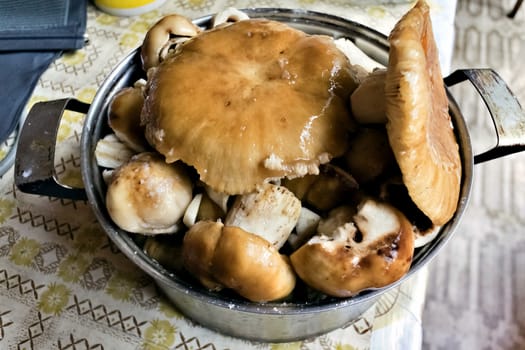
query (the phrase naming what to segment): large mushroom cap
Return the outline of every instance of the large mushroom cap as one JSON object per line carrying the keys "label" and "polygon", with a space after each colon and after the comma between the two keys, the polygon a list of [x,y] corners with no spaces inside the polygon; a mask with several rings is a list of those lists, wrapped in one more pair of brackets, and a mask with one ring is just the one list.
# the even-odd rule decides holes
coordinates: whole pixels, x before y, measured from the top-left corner
{"label": "large mushroom cap", "polygon": [[440,69],[437,48],[434,40],[428,4],[420,0],[395,26],[389,37],[390,49],[385,89],[386,99],[387,129],[390,143],[403,176],[403,180],[414,203],[437,225],[445,224],[453,215],[457,207],[461,177],[461,162],[451,120],[448,111],[448,102]]}
{"label": "large mushroom cap", "polygon": [[348,97],[357,84],[350,63],[344,54],[336,48],[332,38],[307,34],[275,21],[255,19],[241,21],[204,32],[181,45],[151,73],[142,119],[146,126],[146,136],[152,145],[171,162],[180,160],[195,167],[204,182],[216,191],[234,194],[251,192],[259,184],[268,179],[286,176],[294,177],[317,172],[319,164],[327,162],[332,158],[343,154],[347,145],[347,133],[351,125],[347,103]]}

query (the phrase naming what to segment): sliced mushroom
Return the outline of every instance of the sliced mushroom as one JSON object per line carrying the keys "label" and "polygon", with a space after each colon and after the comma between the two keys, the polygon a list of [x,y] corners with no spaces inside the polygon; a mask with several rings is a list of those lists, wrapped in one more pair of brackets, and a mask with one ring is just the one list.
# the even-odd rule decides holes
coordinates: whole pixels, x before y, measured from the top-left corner
{"label": "sliced mushroom", "polygon": [[353,116],[358,123],[366,125],[367,124],[386,124],[387,120],[385,109],[386,98],[385,97],[385,91],[386,69],[377,69],[365,77],[357,88],[350,97],[350,103]]}
{"label": "sliced mushroom", "polygon": [[413,201],[426,216],[436,225],[443,225],[454,215],[458,204],[462,171],[461,159],[448,109],[448,100],[440,68],[438,52],[433,33],[429,9],[425,1],[418,1],[414,7],[405,14],[395,26],[389,37],[390,48],[385,87],[387,123],[389,141],[402,174],[404,182]]}
{"label": "sliced mushroom", "polygon": [[278,249],[282,247],[297,223],[301,210],[301,201],[295,197],[293,193],[286,188],[282,186],[267,183],[262,185],[254,192],[237,197],[228,213],[224,222],[226,226],[234,226],[239,227],[246,231],[257,235],[265,239]]}
{"label": "sliced mushroom", "polygon": [[338,227],[329,235],[322,234],[315,236],[290,256],[291,261],[295,271],[303,281],[312,287],[332,296],[341,297],[353,296],[366,289],[384,287],[400,279],[410,269],[414,248],[414,238],[411,225],[401,212],[389,205],[367,198],[360,206],[352,222],[348,222]]}
{"label": "sliced mushroom", "polygon": [[142,107],[144,102],[144,98],[141,85],[122,89],[112,98],[108,111],[108,123],[118,138],[136,152],[142,152],[146,150],[148,145],[144,135],[144,128],[141,124],[140,119]]}
{"label": "sliced mushroom", "polygon": [[199,221],[185,235],[183,245],[183,259],[185,267],[201,279],[209,280],[234,290],[240,295],[254,302],[263,302],[281,299],[289,295],[295,286],[295,275],[286,256],[279,254],[278,250],[267,241],[259,236],[249,233],[237,227],[224,226],[221,222]]}
{"label": "sliced mushroom", "polygon": [[173,233],[179,229],[178,221],[183,215],[192,198],[192,183],[184,165],[180,163],[168,164],[157,154],[145,152],[134,156],[113,173],[106,195],[106,204],[109,214],[114,222],[121,228],[130,232],[148,234]]}
{"label": "sliced mushroom", "polygon": [[151,27],[146,34],[141,50],[141,58],[144,71],[148,71],[149,68],[156,67],[162,60],[161,53],[166,45],[171,45],[170,40],[171,38],[176,36],[183,37],[191,37],[195,36],[201,31],[199,27],[194,24],[186,17],[177,14],[173,14],[164,17]]}

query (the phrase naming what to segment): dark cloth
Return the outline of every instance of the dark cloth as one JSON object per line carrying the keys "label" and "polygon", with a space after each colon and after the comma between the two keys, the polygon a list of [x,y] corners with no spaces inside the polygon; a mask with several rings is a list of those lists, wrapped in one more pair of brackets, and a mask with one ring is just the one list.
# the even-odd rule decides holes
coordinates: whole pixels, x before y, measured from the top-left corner
{"label": "dark cloth", "polygon": [[16,127],[26,104],[41,75],[62,51],[79,49],[84,45],[85,39],[87,0],[0,0],[0,80],[2,84],[0,91],[0,105],[4,108],[0,109],[0,142],[4,141],[13,131]]}

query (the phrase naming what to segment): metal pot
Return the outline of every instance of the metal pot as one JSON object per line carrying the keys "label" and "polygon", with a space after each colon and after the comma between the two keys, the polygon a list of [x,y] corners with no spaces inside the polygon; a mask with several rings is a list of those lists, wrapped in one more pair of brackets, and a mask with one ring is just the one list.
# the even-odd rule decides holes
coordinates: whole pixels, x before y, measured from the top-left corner
{"label": "metal pot", "polygon": [[[109,103],[116,92],[144,77],[138,49],[130,54],[115,68],[102,85],[90,106],[72,99],[66,99],[36,104],[29,114],[20,136],[15,167],[15,182],[20,191],[76,199],[88,199],[99,222],[112,240],[130,260],[152,277],[178,309],[194,321],[228,335],[255,340],[277,342],[298,340],[325,333],[354,321],[388,290],[401,283],[429,262],[452,236],[464,214],[470,195],[474,164],[525,149],[525,117],[519,103],[505,84],[493,70],[466,70],[456,71],[444,80],[447,86],[469,79],[485,101],[494,122],[498,136],[498,146],[482,155],[473,156],[468,129],[459,108],[448,90],[450,111],[460,149],[463,171],[460,198],[456,214],[441,230],[437,238],[428,244],[416,250],[410,272],[400,280],[385,288],[363,292],[354,297],[344,299],[332,298],[306,304],[292,302],[259,304],[246,301],[236,297],[213,293],[168,270],[146,255],[129,234],[119,229],[110,219],[105,206],[105,195],[106,187],[95,159],[94,152],[97,141],[109,132],[106,115]],[[334,16],[302,10],[276,9],[247,9],[249,17],[263,17],[284,22],[307,32],[350,38],[362,49],[379,62],[386,64],[388,59],[388,41],[384,35],[357,23]],[[81,168],[85,189],[74,189],[66,187],[56,181],[54,174],[53,160],[57,129],[62,114],[65,109],[87,113],[81,139]],[[207,27],[211,21],[211,15],[195,20],[196,25]]]}

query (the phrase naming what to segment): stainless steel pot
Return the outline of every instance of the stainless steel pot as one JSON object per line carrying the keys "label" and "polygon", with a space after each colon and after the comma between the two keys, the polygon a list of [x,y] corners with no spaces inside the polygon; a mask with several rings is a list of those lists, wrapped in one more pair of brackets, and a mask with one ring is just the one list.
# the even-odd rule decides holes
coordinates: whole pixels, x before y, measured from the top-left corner
{"label": "stainless steel pot", "polygon": [[[255,340],[277,342],[298,340],[325,333],[354,321],[388,290],[401,283],[429,262],[452,236],[464,214],[470,194],[474,163],[525,150],[525,116],[516,98],[495,72],[491,70],[458,70],[444,80],[448,86],[468,79],[485,101],[494,122],[498,136],[498,143],[495,148],[481,155],[473,156],[468,130],[459,107],[448,91],[450,110],[460,148],[463,170],[460,198],[456,214],[441,230],[437,238],[425,246],[416,250],[411,268],[407,275],[397,282],[385,288],[367,291],[351,298],[342,299],[332,298],[307,304],[290,302],[259,304],[246,301],[236,297],[213,293],[168,270],[146,255],[129,234],[119,229],[108,216],[105,205],[105,185],[95,159],[94,152],[97,141],[109,132],[106,116],[109,102],[116,92],[143,77],[138,49],[130,54],[115,68],[102,85],[90,106],[72,99],[66,99],[36,104],[28,116],[20,136],[15,167],[15,183],[21,191],[52,196],[80,199],[88,199],[99,222],[112,240],[130,260],[152,277],[158,285],[181,311],[191,319],[207,327],[229,335]],[[282,9],[246,9],[250,17],[263,17],[284,22],[307,32],[350,38],[362,49],[379,62],[386,64],[388,59],[388,42],[385,36],[367,27],[339,17],[309,11]],[[62,114],[65,109],[87,113],[81,139],[81,168],[85,189],[72,189],[58,183],[54,175],[53,159],[57,128]],[[208,27],[212,16],[206,16],[195,21],[199,26]]]}

